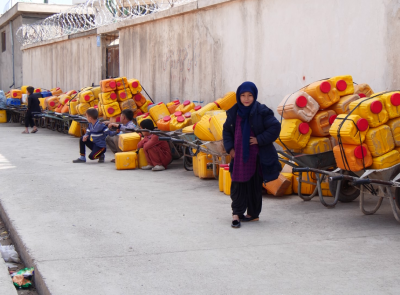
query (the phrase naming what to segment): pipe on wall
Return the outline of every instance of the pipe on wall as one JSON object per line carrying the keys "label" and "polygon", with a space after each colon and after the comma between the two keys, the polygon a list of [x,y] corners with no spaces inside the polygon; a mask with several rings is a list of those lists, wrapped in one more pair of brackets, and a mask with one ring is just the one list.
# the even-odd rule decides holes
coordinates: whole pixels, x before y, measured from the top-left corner
{"label": "pipe on wall", "polygon": [[15,87],[15,74],[14,57],[14,45],[13,34],[12,23],[11,19],[9,23],[10,25],[10,34],[11,42],[12,58],[12,67],[13,79],[13,83],[10,87],[11,89],[14,85]]}

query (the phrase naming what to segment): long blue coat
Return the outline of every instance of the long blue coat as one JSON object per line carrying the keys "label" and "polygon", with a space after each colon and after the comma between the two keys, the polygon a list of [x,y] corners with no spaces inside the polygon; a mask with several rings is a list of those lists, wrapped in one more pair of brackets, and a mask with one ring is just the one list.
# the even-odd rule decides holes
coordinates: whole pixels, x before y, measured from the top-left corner
{"label": "long blue coat", "polygon": [[[280,162],[279,162],[277,153],[273,143],[279,136],[281,128],[281,125],[275,117],[273,111],[266,106],[256,101],[250,113],[250,119],[251,129],[254,133],[257,139],[259,148],[259,155],[263,176],[264,182],[269,182],[277,179],[282,168]],[[227,119],[223,127],[223,141],[225,149],[228,154],[234,147],[234,142],[236,122],[238,108],[237,104],[227,111]],[[232,171],[234,164],[234,159],[231,160],[230,171]]]}

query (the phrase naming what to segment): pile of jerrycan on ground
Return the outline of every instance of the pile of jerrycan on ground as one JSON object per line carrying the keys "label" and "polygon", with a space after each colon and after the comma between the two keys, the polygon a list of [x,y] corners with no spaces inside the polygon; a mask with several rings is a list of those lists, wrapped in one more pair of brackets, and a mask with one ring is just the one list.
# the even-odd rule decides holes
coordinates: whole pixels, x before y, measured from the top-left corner
{"label": "pile of jerrycan on ground", "polygon": [[[313,154],[333,151],[337,166],[342,169],[355,172],[365,169],[384,169],[400,163],[400,91],[387,91],[375,93],[368,84],[356,84],[350,74],[314,82],[283,98],[277,109],[282,126],[280,135],[276,142],[286,151],[298,154]],[[155,103],[146,99],[142,92],[142,87],[138,79],[119,78],[102,80],[99,87],[85,87],[79,91],[71,90],[64,93],[59,87],[50,90],[34,89],[44,97],[40,99],[42,108],[60,113],[68,113],[72,115],[84,115],[88,108],[97,108],[102,119],[112,122],[119,122],[121,111],[125,109],[131,109],[138,124],[145,119],[150,119],[159,130],[166,132],[180,130],[184,133],[192,133],[202,141],[222,141],[222,131],[227,112],[236,102],[236,92],[228,92],[221,98],[204,106],[197,105],[189,100]],[[136,169],[147,165],[143,150],[136,154],[137,145],[141,139],[140,134],[134,133],[128,133],[119,135],[119,147],[124,152],[116,157],[116,169]],[[277,196],[298,193],[298,177],[292,174],[290,167],[284,167],[278,180],[264,185],[268,192]],[[194,174],[202,179],[214,179],[213,171],[207,168],[212,161],[212,157],[201,152],[193,160]],[[28,86],[24,86],[20,89],[13,89],[6,93],[7,104],[16,105],[26,103],[22,99]],[[219,166],[220,190],[230,195],[230,178],[228,164]],[[79,138],[84,132],[79,123],[75,121],[71,125],[68,133]],[[311,194],[316,186],[304,183],[301,188],[303,194]],[[322,185],[323,195],[331,196],[327,180]],[[231,162],[228,155],[224,162]]]}

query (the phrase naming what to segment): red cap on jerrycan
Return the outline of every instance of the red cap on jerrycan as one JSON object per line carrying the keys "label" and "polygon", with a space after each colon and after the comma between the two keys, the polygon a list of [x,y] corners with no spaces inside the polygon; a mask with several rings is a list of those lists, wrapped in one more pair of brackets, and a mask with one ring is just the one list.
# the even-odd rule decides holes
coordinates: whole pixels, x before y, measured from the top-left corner
{"label": "red cap on jerrycan", "polygon": [[182,112],[180,111],[175,112],[174,114],[176,117],[181,116],[182,116]]}
{"label": "red cap on jerrycan", "polygon": [[177,119],[178,122],[181,123],[185,121],[185,118],[182,116],[178,116]]}
{"label": "red cap on jerrycan", "polygon": [[338,82],[337,80],[336,87],[339,91],[343,91],[347,89],[347,85],[346,81],[342,80],[339,80]]}
{"label": "red cap on jerrycan", "polygon": [[191,112],[188,112],[183,115],[187,118],[191,118]]}
{"label": "red cap on jerrycan", "polygon": [[109,114],[113,114],[115,112],[114,108],[108,108],[107,110]]}
{"label": "red cap on jerrycan", "polygon": [[131,84],[133,88],[137,88],[139,84],[138,83],[137,81],[133,81],[135,82],[131,82],[133,83]]}
{"label": "red cap on jerrycan", "polygon": [[362,132],[367,130],[369,125],[367,120],[363,118],[362,118],[358,120],[356,124],[358,129],[358,130]]}
{"label": "red cap on jerrycan", "polygon": [[298,128],[300,133],[302,134],[306,134],[308,133],[310,128],[308,124],[306,123],[301,123]]}
{"label": "red cap on jerrycan", "polygon": [[358,94],[360,98],[363,98],[367,96],[363,93],[360,93]]}
{"label": "red cap on jerrycan", "polygon": [[321,92],[325,93],[329,93],[330,89],[331,91],[331,86],[329,82],[325,81],[324,81],[320,84],[320,88]]}
{"label": "red cap on jerrycan", "polygon": [[118,96],[114,93],[111,93],[110,96],[111,99],[115,100],[117,97]]}
{"label": "red cap on jerrycan", "polygon": [[371,103],[370,108],[371,112],[375,114],[379,114],[382,110],[383,106],[381,102],[379,101],[375,101]]}
{"label": "red cap on jerrycan", "polygon": [[135,99],[136,101],[140,101],[142,96],[141,95],[140,93],[139,93],[135,95]]}
{"label": "red cap on jerrycan", "polygon": [[163,119],[164,122],[167,122],[171,120],[171,117],[169,116],[165,116]]}
{"label": "red cap on jerrycan", "polygon": [[299,96],[296,100],[296,105],[300,108],[302,108],[306,107],[307,103],[307,98],[304,96]]}
{"label": "red cap on jerrycan", "polygon": [[122,85],[121,84],[120,82],[117,82],[117,85],[118,87]]}
{"label": "red cap on jerrycan", "polygon": [[194,110],[197,111],[201,109],[202,107],[199,105],[195,107]]}
{"label": "red cap on jerrycan", "polygon": [[41,91],[38,89],[36,89],[35,92],[38,93]]}
{"label": "red cap on jerrycan", "polygon": [[183,103],[184,106],[186,106],[190,104],[190,101],[189,100],[185,100]]}
{"label": "red cap on jerrycan", "polygon": [[89,101],[90,100],[90,96],[89,95],[85,95],[84,97],[85,101]]}
{"label": "red cap on jerrycan", "polygon": [[114,81],[110,81],[109,83],[109,87],[114,89],[115,87],[116,89],[116,82]]}
{"label": "red cap on jerrycan", "polygon": [[363,146],[358,146],[354,149],[354,153],[355,157],[359,159],[363,159],[367,154],[367,149]]}
{"label": "red cap on jerrycan", "polygon": [[49,103],[51,107],[54,107],[55,106],[55,102],[53,101],[52,101]]}
{"label": "red cap on jerrycan", "polygon": [[126,96],[127,96],[125,92],[121,92],[120,95],[121,98],[126,98]]}
{"label": "red cap on jerrycan", "polygon": [[162,102],[161,102],[156,105],[162,105],[164,103]]}
{"label": "red cap on jerrycan", "polygon": [[16,97],[17,95],[17,93],[15,91],[13,94],[13,97]]}
{"label": "red cap on jerrycan", "polygon": [[392,105],[397,106],[399,106],[400,104],[400,93],[394,93],[391,97],[391,101]]}
{"label": "red cap on jerrycan", "polygon": [[220,167],[221,168],[229,167],[229,164],[221,164],[219,165]]}
{"label": "red cap on jerrycan", "polygon": [[329,123],[331,126],[334,122],[334,121],[337,117],[337,115],[333,115],[329,117]]}

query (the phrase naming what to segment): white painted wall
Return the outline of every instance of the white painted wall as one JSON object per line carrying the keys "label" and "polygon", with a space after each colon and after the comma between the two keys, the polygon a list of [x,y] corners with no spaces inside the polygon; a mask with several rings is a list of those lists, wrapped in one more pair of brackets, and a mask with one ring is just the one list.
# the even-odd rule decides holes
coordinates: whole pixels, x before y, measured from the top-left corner
{"label": "white painted wall", "polygon": [[[140,79],[146,89],[159,101],[168,101],[177,97],[183,99],[213,101],[228,91],[235,91],[242,81],[254,81],[259,89],[259,101],[275,109],[284,96],[316,80],[342,74],[351,74],[357,83],[369,83],[376,92],[399,85],[393,85],[390,74],[392,65],[388,62],[387,55],[390,45],[386,35],[389,30],[386,11],[390,8],[392,15],[397,13],[393,9],[397,1],[335,0],[331,1],[311,0],[235,0],[212,7],[169,18],[165,18],[120,29],[120,74]],[[199,6],[210,1],[199,0]]]}

